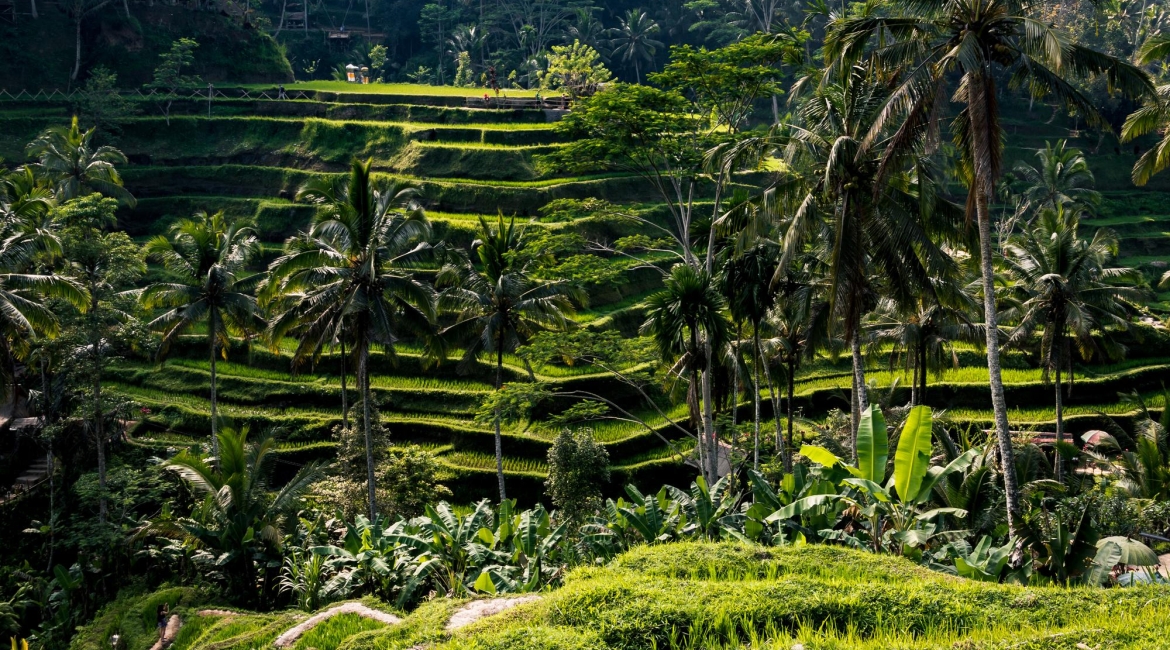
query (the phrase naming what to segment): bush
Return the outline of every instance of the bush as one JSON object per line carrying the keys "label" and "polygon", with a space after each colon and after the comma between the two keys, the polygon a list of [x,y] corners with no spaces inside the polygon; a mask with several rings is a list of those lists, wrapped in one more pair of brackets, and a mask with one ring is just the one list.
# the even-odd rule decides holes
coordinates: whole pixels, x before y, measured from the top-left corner
{"label": "bush", "polygon": [[605,448],[594,440],[591,430],[585,429],[574,432],[566,428],[558,435],[548,453],[549,476],[545,484],[547,493],[558,511],[564,514],[575,529],[588,516],[597,511],[601,504],[602,487],[608,484],[610,477],[608,453]]}

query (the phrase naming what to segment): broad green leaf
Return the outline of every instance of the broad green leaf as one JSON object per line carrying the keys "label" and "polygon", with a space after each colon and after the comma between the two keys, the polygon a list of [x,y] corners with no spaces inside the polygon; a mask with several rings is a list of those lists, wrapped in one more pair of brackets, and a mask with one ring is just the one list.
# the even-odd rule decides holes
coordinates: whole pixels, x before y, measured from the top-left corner
{"label": "broad green leaf", "polygon": [[895,487],[900,500],[905,503],[912,503],[918,495],[930,463],[932,432],[932,413],[930,407],[917,406],[912,408],[902,429],[896,454],[894,471]]}
{"label": "broad green leaf", "polygon": [[876,483],[881,483],[885,475],[885,471],[888,454],[888,436],[884,419],[879,406],[871,404],[862,414],[857,433],[857,456],[860,478]]}
{"label": "broad green leaf", "polygon": [[844,464],[844,461],[828,450],[822,447],[810,445],[805,445],[800,448],[800,453],[811,461],[825,467],[830,468],[840,464]]}
{"label": "broad green leaf", "polygon": [[810,509],[821,506],[836,500],[840,497],[836,494],[822,494],[805,497],[794,502],[785,507],[778,510],[767,517],[766,522],[771,523],[795,517]]}
{"label": "broad green leaf", "polygon": [[850,485],[869,494],[878,501],[882,502],[886,502],[890,501],[890,497],[886,490],[881,486],[874,482],[863,478],[849,478],[843,480],[842,484]]}
{"label": "broad green leaf", "polygon": [[495,585],[487,571],[482,571],[472,587],[478,592],[494,594],[496,593],[496,589]]}

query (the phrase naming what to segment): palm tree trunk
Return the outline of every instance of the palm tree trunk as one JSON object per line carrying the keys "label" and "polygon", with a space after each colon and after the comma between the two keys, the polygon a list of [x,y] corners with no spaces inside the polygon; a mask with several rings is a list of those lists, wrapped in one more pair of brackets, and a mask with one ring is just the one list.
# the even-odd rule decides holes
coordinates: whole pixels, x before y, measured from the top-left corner
{"label": "palm tree trunk", "polygon": [[[501,415],[497,406],[494,416],[494,438],[496,461],[497,477],[501,503],[507,499],[506,494],[502,457]],[[502,327],[497,347],[497,362],[495,382],[495,387],[498,392],[502,386],[502,370],[503,338]]]}
{"label": "palm tree trunk", "polygon": [[78,75],[80,70],[81,46],[81,28],[83,17],[82,9],[79,8],[78,14],[75,18],[75,61],[73,69],[70,76],[70,81],[76,81]]}
{"label": "palm tree trunk", "polygon": [[31,11],[31,15],[33,19],[38,19],[38,13],[37,9],[36,0],[30,0]]}
{"label": "palm tree trunk", "polygon": [[738,423],[738,405],[741,393],[739,370],[739,346],[741,338],[741,327],[737,324],[736,340],[732,347],[733,355],[732,361],[733,373],[733,389],[731,407],[732,426],[734,430]]}
{"label": "palm tree trunk", "polygon": [[210,367],[210,405],[211,427],[212,454],[216,459],[217,465],[219,452],[217,412],[217,382],[216,327],[215,314],[213,310],[210,315],[209,329]]}
{"label": "palm tree trunk", "polygon": [[912,383],[911,388],[911,395],[910,400],[911,406],[918,406],[920,399],[918,393],[920,382],[919,368],[917,350],[914,350],[911,357]]}
{"label": "palm tree trunk", "polygon": [[371,396],[369,386],[369,341],[364,332],[360,340],[359,375],[358,379],[363,405],[363,426],[366,452],[368,493],[368,508],[370,520],[375,520],[377,515],[375,471],[370,415],[370,402]]}
{"label": "palm tree trunk", "polygon": [[347,376],[346,361],[346,350],[344,336],[344,332],[342,329],[340,338],[341,354],[341,388],[343,429],[349,429],[348,410]]}
{"label": "palm tree trunk", "polygon": [[761,361],[759,333],[759,323],[757,322],[753,328],[754,336],[754,359],[753,357],[754,367],[753,396],[754,402],[754,452],[753,469],[758,470],[759,466],[760,433],[761,413],[760,386],[760,367]]}
{"label": "palm tree trunk", "polygon": [[785,445],[783,439],[782,426],[780,418],[780,400],[771,378],[769,369],[767,363],[763,361],[762,350],[759,356],[764,372],[765,381],[769,391],[772,404],[776,433],[775,435],[777,452],[780,456],[786,472],[790,470],[790,451]]}
{"label": "palm tree trunk", "polygon": [[928,380],[927,376],[928,370],[925,341],[920,341],[918,354],[919,360],[921,385],[918,394],[919,404],[926,404],[927,398],[927,384]]}
{"label": "palm tree trunk", "polygon": [[852,432],[853,442],[852,446],[855,462],[857,451],[857,430],[860,423],[861,414],[868,406],[865,374],[860,345],[859,325],[855,324],[851,340],[851,348],[853,371],[853,396],[851,400],[853,421]]}
{"label": "palm tree trunk", "polygon": [[[105,523],[108,515],[108,508],[106,492],[107,467],[104,430],[104,415],[102,406],[101,387],[101,377],[100,340],[94,338],[92,353],[94,363],[91,380],[92,380],[94,419],[94,428],[97,452],[99,487],[99,523]],[[93,307],[96,311],[96,298]]]}
{"label": "palm tree trunk", "polygon": [[1062,339],[1058,331],[1054,343],[1056,358],[1055,381],[1055,407],[1056,429],[1056,446],[1054,452],[1054,476],[1057,481],[1063,481],[1064,475],[1063,461],[1060,448],[1064,440],[1062,381],[1062,363],[1060,343]]}
{"label": "palm tree trunk", "polygon": [[993,258],[991,219],[988,208],[988,194],[993,184],[992,171],[987,164],[990,159],[991,135],[985,127],[989,110],[986,104],[991,99],[986,96],[986,83],[980,74],[972,74],[967,80],[969,112],[972,116],[972,134],[975,204],[979,232],[986,335],[986,345],[989,373],[989,381],[1001,469],[1004,482],[1008,524],[1011,536],[1018,533],[1020,496],[1015,473],[1014,458],[1001,371]]}
{"label": "palm tree trunk", "polygon": [[793,440],[794,418],[794,384],[795,360],[790,358],[788,362],[787,391],[787,439],[785,444],[788,451],[787,454],[785,471],[792,471],[792,465]]}
{"label": "palm tree trunk", "polygon": [[709,485],[718,479],[719,473],[719,452],[717,439],[714,428],[713,416],[711,363],[713,354],[709,342],[704,342],[704,349],[706,361],[701,380],[703,413],[702,413],[704,428],[708,443],[708,462],[710,466],[710,474]]}

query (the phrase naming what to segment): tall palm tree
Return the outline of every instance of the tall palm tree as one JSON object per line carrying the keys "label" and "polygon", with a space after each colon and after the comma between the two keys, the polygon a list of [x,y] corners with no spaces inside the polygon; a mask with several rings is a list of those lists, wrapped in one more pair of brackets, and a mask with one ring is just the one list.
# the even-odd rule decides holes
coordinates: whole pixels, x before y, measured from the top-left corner
{"label": "tall palm tree", "polygon": [[[1030,339],[1035,330],[1042,330],[1041,355],[1044,360],[1044,377],[1047,382],[1049,372],[1055,372],[1055,406],[1057,445],[1064,442],[1062,391],[1062,370],[1071,367],[1071,346],[1075,344],[1082,357],[1089,360],[1100,348],[1092,335],[1107,327],[1124,328],[1128,325],[1127,302],[1140,300],[1144,293],[1133,284],[1141,280],[1141,272],[1130,268],[1113,268],[1108,265],[1117,253],[1118,241],[1109,229],[1098,229],[1090,241],[1078,237],[1078,215],[1059,207],[1041,211],[1031,229],[1011,239],[1005,249],[1006,264],[1014,282],[1013,289],[1021,298],[1019,306],[1008,312],[1018,323],[1010,335],[1009,344],[1020,344]],[[1059,449],[1054,470],[1058,480],[1064,475]]]}
{"label": "tall palm tree", "polygon": [[[663,290],[650,297],[647,302],[646,319],[641,328],[642,334],[652,336],[662,360],[670,360],[672,374],[689,375],[688,402],[695,405],[700,384],[700,375],[705,369],[709,358],[704,349],[721,349],[729,337],[728,324],[723,312],[726,306],[725,300],[704,270],[688,264],[676,264],[665,279]],[[700,465],[705,479],[712,485],[719,477],[719,456],[718,443],[711,423],[704,421],[700,430],[709,435],[699,435]],[[705,404],[701,414],[704,420],[710,419],[710,410]]]}
{"label": "tall palm tree", "polygon": [[171,276],[145,287],[139,294],[145,308],[166,310],[150,322],[150,327],[163,330],[162,344],[158,352],[160,359],[165,357],[174,341],[200,323],[206,323],[210,364],[210,414],[213,455],[219,455],[216,363],[220,352],[226,355],[232,333],[252,325],[259,317],[256,300],[250,292],[260,277],[247,272],[247,264],[259,250],[259,241],[251,228],[228,222],[221,211],[211,215],[202,212],[174,224],[167,236],[159,235],[147,242],[145,249],[148,257],[162,264]]}
{"label": "tall palm tree", "polygon": [[1100,200],[1100,194],[1093,189],[1094,177],[1084,156],[1079,149],[1066,147],[1066,141],[1062,139],[1053,144],[1047,142],[1044,149],[1037,150],[1038,166],[1034,166],[1022,161],[1015,163],[1014,172],[1026,185],[1022,192],[1022,202],[1018,214],[1038,213],[1042,209],[1056,209],[1061,206],[1074,210],[1091,210]]}
{"label": "tall palm tree", "polygon": [[259,596],[256,592],[258,563],[266,556],[279,562],[287,524],[296,521],[295,514],[301,506],[301,498],[321,473],[320,465],[310,464],[300,469],[295,476],[273,495],[268,488],[271,465],[276,459],[276,441],[268,434],[252,444],[247,443],[248,430],[225,426],[217,433],[219,454],[216,464],[210,465],[197,455],[184,451],[167,462],[163,467],[179,475],[203,501],[188,517],[173,519],[159,517],[139,531],[139,535],[153,535],[189,541],[197,548],[212,554],[212,566],[223,575],[237,600],[255,607]]}
{"label": "tall palm tree", "polygon": [[[794,401],[795,375],[802,361],[812,357],[818,349],[838,348],[841,342],[829,336],[831,313],[827,301],[820,294],[823,288],[816,283],[806,268],[785,275],[783,284],[778,287],[780,298],[761,324],[767,334],[761,345],[765,379],[772,397],[773,411],[776,427],[776,445],[786,471],[791,471],[795,413]],[[786,387],[785,395],[786,435],[782,432],[780,417],[780,394],[773,383],[770,367],[774,364],[779,368]]]}
{"label": "tall palm tree", "polygon": [[[495,389],[502,388],[503,355],[514,350],[540,331],[569,329],[573,324],[570,319],[577,305],[585,304],[586,296],[579,288],[565,281],[541,282],[532,277],[533,257],[518,254],[524,246],[524,230],[516,228],[514,216],[506,225],[501,213],[494,229],[480,216],[480,236],[472,245],[479,262],[479,269],[468,258],[443,266],[435,283],[443,289],[440,298],[440,306],[457,314],[456,321],[441,331],[441,338],[465,345],[460,365],[465,370],[483,353],[495,355]],[[498,486],[501,500],[506,499],[500,417],[498,410],[494,419],[495,452]]]}
{"label": "tall palm tree", "polygon": [[135,199],[124,187],[115,165],[128,162],[122,151],[110,146],[96,146],[94,142],[96,127],[83,132],[79,129],[78,119],[75,115],[69,128],[57,127],[49,128],[28,145],[27,153],[37,159],[37,167],[41,175],[53,182],[56,199],[60,202],[95,192],[117,199],[121,202],[131,206],[135,205]]}
{"label": "tall palm tree", "polygon": [[[990,201],[1001,172],[1004,142],[999,114],[996,80],[1009,77],[1014,85],[1026,85],[1034,95],[1051,94],[1080,113],[1093,125],[1108,127],[1092,103],[1067,80],[1071,76],[1105,75],[1110,87],[1131,95],[1151,95],[1154,89],[1147,75],[1135,66],[1072,41],[1040,16],[1040,5],[1025,0],[899,0],[881,12],[842,20],[832,25],[826,39],[826,55],[830,60],[855,61],[872,52],[872,59],[884,65],[902,65],[904,71],[864,140],[872,142],[884,137],[891,124],[897,127],[889,138],[884,163],[916,147],[937,141],[937,126],[941,113],[952,99],[964,105],[951,126],[965,173],[969,176],[968,214],[978,225],[989,377],[1001,468],[1011,468],[1014,464],[1000,361],[999,334],[994,285],[995,278]],[[1020,494],[1012,470],[1003,470],[1009,527],[1014,535],[1018,531]]]}
{"label": "tall palm tree", "polygon": [[923,166],[883,174],[881,150],[866,140],[886,100],[888,84],[884,75],[862,66],[834,66],[819,83],[809,78],[797,83],[797,94],[806,86],[813,86],[798,108],[803,126],[781,125],[778,136],[770,136],[772,144],[781,147],[789,171],[770,190],[780,199],[773,202],[774,210],[791,213],[776,217],[783,222],[784,250],[778,274],[810,245],[823,260],[831,308],[843,323],[844,337],[849,343],[853,362],[852,418],[854,432],[868,403],[861,340],[861,316],[875,305],[877,296],[885,294],[900,304],[908,304],[931,290],[930,277],[947,272],[953,264],[932,235],[933,212],[953,219],[944,200],[920,201],[920,195],[933,196],[930,178]]}
{"label": "tall palm tree", "polygon": [[619,27],[612,29],[613,37],[611,41],[611,56],[618,58],[627,66],[632,62],[635,68],[637,83],[641,84],[640,65],[643,61],[652,63],[658,48],[663,47],[663,43],[652,37],[660,31],[659,25],[649,17],[647,13],[640,9],[628,9],[624,17],[619,18]]}
{"label": "tall palm tree", "polygon": [[284,255],[273,262],[261,297],[284,295],[268,332],[274,342],[292,332],[299,339],[293,363],[313,358],[336,341],[352,340],[358,360],[357,379],[362,401],[362,423],[367,456],[368,507],[371,520],[377,515],[369,365],[371,349],[378,347],[393,356],[396,342],[403,334],[429,336],[435,323],[435,289],[415,276],[411,269],[431,256],[431,229],[412,187],[391,183],[377,183],[371,176],[371,161],[353,160],[348,176],[309,181],[297,195],[322,207],[309,232],[291,240]]}
{"label": "tall palm tree", "polygon": [[[752,350],[754,423],[753,434],[753,468],[759,470],[759,442],[761,421],[760,384],[760,372],[763,361],[761,354],[760,333],[761,323],[775,304],[775,294],[771,287],[776,268],[776,255],[761,245],[739,257],[730,259],[724,267],[722,277],[722,293],[727,299],[732,318],[738,323],[747,322],[752,326]],[[736,347],[736,366],[738,366],[738,341]],[[735,377],[739,376],[738,367],[735,368]],[[739,395],[737,390],[734,399],[738,401]]]}

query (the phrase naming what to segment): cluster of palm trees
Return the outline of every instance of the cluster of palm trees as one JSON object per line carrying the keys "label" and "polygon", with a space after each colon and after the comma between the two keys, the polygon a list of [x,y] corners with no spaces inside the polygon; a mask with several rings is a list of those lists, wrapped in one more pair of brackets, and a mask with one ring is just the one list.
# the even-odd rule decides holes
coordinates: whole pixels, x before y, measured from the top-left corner
{"label": "cluster of palm trees", "polygon": [[[1033,6],[1016,0],[980,0],[963,4],[938,0],[906,0],[831,17],[824,41],[826,64],[797,79],[789,94],[795,120],[707,152],[720,169],[753,168],[763,157],[777,157],[783,171],[767,189],[713,219],[711,236],[724,267],[694,261],[670,274],[666,295],[655,300],[647,329],[678,376],[692,375],[691,401],[701,425],[707,480],[714,480],[719,462],[708,373],[723,373],[737,393],[741,372],[760,390],[756,366],[781,368],[790,377],[798,360],[826,347],[848,350],[853,362],[852,418],[854,437],[868,400],[863,348],[892,349],[913,374],[911,401],[925,401],[928,368],[942,366],[952,341],[981,339],[987,358],[997,453],[1004,468],[1014,464],[1000,360],[1001,344],[1025,344],[1039,330],[1045,369],[1057,377],[1058,438],[1064,442],[1059,393],[1074,343],[1083,359],[1107,351],[1093,337],[1111,327],[1125,327],[1128,302],[1139,297],[1141,281],[1132,269],[1111,268],[1117,241],[1104,230],[1089,242],[1078,236],[1079,218],[1097,203],[1084,158],[1061,143],[1041,153],[1040,169],[1024,165],[1016,171],[1029,186],[1017,204],[1019,212],[993,209],[1004,160],[998,84],[1027,89],[1034,97],[1051,96],[1096,126],[1109,127],[1072,79],[1103,76],[1114,91],[1149,100],[1157,94],[1149,76],[1139,67],[1080,46],[1033,15]],[[1164,104],[1156,102],[1130,120],[1122,137],[1134,137],[1165,123]],[[1017,529],[1020,497],[1012,471],[1003,472],[1009,528]],[[1134,177],[1141,182],[1170,160],[1165,144],[1139,161]],[[748,284],[760,254],[770,255],[769,299]],[[952,102],[961,108],[951,122],[955,154],[949,161],[940,145],[943,114]],[[956,179],[967,187],[965,207],[946,198]],[[749,324],[750,341],[727,336],[734,322]],[[750,350],[754,364],[740,361],[740,347]],[[775,301],[762,318],[753,308]],[[791,453],[777,431],[781,456]]]}

